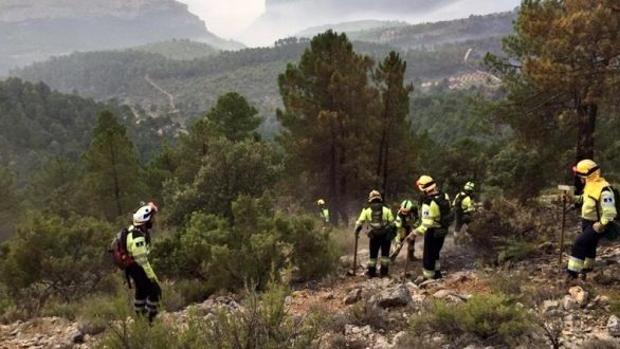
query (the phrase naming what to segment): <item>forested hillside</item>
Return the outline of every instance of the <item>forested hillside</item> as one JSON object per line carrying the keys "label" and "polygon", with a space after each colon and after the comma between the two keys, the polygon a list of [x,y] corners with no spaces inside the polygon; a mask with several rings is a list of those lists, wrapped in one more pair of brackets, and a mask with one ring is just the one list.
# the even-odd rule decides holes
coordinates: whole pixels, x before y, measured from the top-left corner
{"label": "forested hillside", "polygon": [[[170,59],[156,53],[164,52],[151,49],[147,52],[128,51],[79,53],[36,64],[14,72],[16,76],[31,81],[43,81],[58,90],[69,93],[75,91],[84,96],[102,100],[116,98],[125,103],[139,105],[146,109],[156,109],[155,113],[170,113],[174,109],[180,111],[180,120],[187,120],[195,117],[212,107],[217,96],[230,91],[238,91],[257,106],[265,122],[261,129],[265,135],[272,135],[276,132],[275,110],[282,105],[277,90],[277,75],[287,64],[296,60],[308,45],[307,39],[290,39],[279,40],[274,47],[247,49],[235,52],[226,52],[190,61],[178,61],[183,57],[167,55]],[[401,40],[411,42],[417,49],[404,49],[399,53],[410,63],[405,78],[419,87],[424,83],[436,84],[447,78],[475,72],[480,68],[482,59],[487,52],[501,54],[501,33],[489,29],[489,22],[495,22],[494,16],[488,16],[417,27],[413,36],[406,35],[406,26]],[[389,45],[358,41],[354,43],[356,49],[377,59],[395,48]],[[439,44],[421,47],[418,35],[429,36],[438,28],[444,28]],[[513,14],[497,15],[499,22],[510,24]],[[187,47],[190,43],[176,42],[173,47],[182,44]],[[470,27],[482,27],[473,34]],[[477,40],[467,40],[471,36],[477,36]],[[483,37],[482,33],[487,33],[488,37]]]}
{"label": "forested hillside", "polygon": [[21,184],[47,160],[57,157],[65,157],[76,161],[91,142],[90,132],[95,125],[97,113],[104,109],[113,110],[128,128],[132,138],[136,143],[139,157],[145,161],[158,151],[161,140],[174,135],[174,126],[165,118],[155,120],[148,118],[143,119],[139,124],[129,108],[112,103],[106,104],[98,103],[91,99],[86,99],[73,95],[68,95],[53,91],[44,83],[32,84],[15,78],[0,82],[0,143],[2,150],[0,157],[0,166],[10,166],[17,175]]}
{"label": "forested hillside", "polygon": [[447,43],[456,43],[464,41],[486,39],[492,37],[500,38],[509,35],[513,30],[512,25],[517,16],[515,12],[502,13],[480,16],[473,16],[464,19],[404,26],[385,27],[354,32],[347,31],[353,40],[367,41],[391,45],[403,49],[429,48]]}

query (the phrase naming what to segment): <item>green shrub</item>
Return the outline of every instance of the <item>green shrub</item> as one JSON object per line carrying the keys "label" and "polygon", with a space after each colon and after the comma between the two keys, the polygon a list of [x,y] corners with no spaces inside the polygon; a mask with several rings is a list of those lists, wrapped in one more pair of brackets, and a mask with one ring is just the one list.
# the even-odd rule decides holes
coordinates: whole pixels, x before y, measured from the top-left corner
{"label": "green shrub", "polygon": [[176,234],[155,243],[152,255],[157,272],[171,277],[200,280],[205,283],[204,295],[220,290],[237,290],[242,288],[248,283],[255,284],[258,289],[263,289],[274,275],[289,269],[294,270],[296,278],[309,279],[322,277],[334,270],[337,260],[336,253],[328,233],[322,231],[313,218],[302,216],[291,216],[275,211],[272,199],[266,196],[259,199],[241,197],[232,205],[234,214],[231,224],[228,220],[215,216],[197,212],[192,215],[188,224]]}
{"label": "green shrub", "polygon": [[545,251],[541,251],[537,248],[542,242],[557,241],[556,236],[559,232],[558,216],[562,209],[549,203],[531,202],[524,204],[503,199],[498,199],[488,203],[475,217],[468,230],[470,237],[471,247],[485,263],[499,264],[507,262],[516,262],[527,259]]}
{"label": "green shrub", "polygon": [[429,332],[439,332],[453,340],[466,335],[472,335],[479,339],[488,343],[495,343],[505,345],[509,345],[517,340],[519,336],[525,334],[530,328],[530,321],[529,316],[525,310],[509,301],[504,295],[497,294],[495,295],[476,295],[465,303],[459,304],[449,304],[439,301],[434,302],[423,314],[412,319],[410,323],[412,332],[417,335]]}
{"label": "green shrub", "polygon": [[[242,309],[234,310],[221,309],[206,317],[198,317],[191,314],[186,329],[183,325],[172,328],[157,320],[152,327],[140,319],[133,321],[121,321],[112,326],[99,344],[101,348],[155,348],[197,348],[230,349],[244,348],[251,349],[307,348],[319,335],[320,331],[315,322],[301,318],[292,317],[287,313],[285,303],[290,293],[288,287],[278,284],[270,284],[265,292],[260,294],[248,288]],[[315,319],[311,314],[307,319]]]}
{"label": "green shrub", "polygon": [[0,256],[0,282],[5,285],[7,294],[28,313],[34,314],[41,310],[47,300],[55,298],[68,302],[92,293],[111,270],[111,263],[106,260],[106,250],[111,234],[114,230],[109,224],[90,218],[76,218],[64,219],[54,216],[36,216],[30,218],[18,228],[16,234],[2,245]]}

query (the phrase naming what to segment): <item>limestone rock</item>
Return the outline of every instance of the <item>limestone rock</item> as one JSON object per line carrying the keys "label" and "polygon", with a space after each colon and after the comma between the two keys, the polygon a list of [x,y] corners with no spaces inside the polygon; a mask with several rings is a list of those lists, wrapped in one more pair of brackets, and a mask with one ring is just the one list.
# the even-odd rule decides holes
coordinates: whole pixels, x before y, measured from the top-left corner
{"label": "limestone rock", "polygon": [[387,308],[400,306],[404,306],[410,303],[412,300],[410,293],[406,286],[402,285],[398,285],[387,289],[371,297],[369,302],[382,308]]}
{"label": "limestone rock", "polygon": [[607,329],[610,335],[614,337],[620,337],[620,319],[615,315],[611,315],[613,316],[610,316],[607,322]]}
{"label": "limestone rock", "polygon": [[569,291],[570,296],[575,300],[580,307],[584,307],[587,303],[588,301],[589,293],[579,286],[575,286],[570,288]]}
{"label": "limestone rock", "polygon": [[563,304],[563,308],[568,311],[577,309],[579,306],[578,302],[575,299],[568,295],[567,295],[565,296],[564,296],[562,304]]}
{"label": "limestone rock", "polygon": [[361,299],[362,295],[362,290],[360,287],[349,292],[345,298],[343,300],[346,305],[348,305],[356,303]]}

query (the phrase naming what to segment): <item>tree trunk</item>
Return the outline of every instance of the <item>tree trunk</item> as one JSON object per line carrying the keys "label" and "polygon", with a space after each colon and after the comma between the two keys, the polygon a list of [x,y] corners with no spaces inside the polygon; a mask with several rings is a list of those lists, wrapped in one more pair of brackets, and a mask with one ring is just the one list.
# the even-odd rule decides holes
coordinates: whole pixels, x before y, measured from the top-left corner
{"label": "tree trunk", "polygon": [[117,161],[116,150],[113,144],[110,144],[110,153],[111,157],[113,174],[112,175],[113,179],[114,193],[117,211],[117,217],[119,217],[123,214],[121,202],[120,191],[119,176],[117,166]]}
{"label": "tree trunk", "polygon": [[594,136],[598,106],[595,104],[586,104],[577,106],[578,122],[578,140],[576,154],[577,161],[585,159],[594,159]]}
{"label": "tree trunk", "polygon": [[[333,206],[337,209],[331,210],[339,213],[340,201],[339,203],[337,188],[336,184],[337,180],[336,173],[336,163],[337,159],[336,152],[336,136],[333,124],[331,130],[330,158],[329,177],[329,199]],[[333,214],[331,218],[333,220],[333,224],[337,225],[339,219],[338,214]]]}
{"label": "tree trunk", "polygon": [[385,150],[383,168],[383,181],[382,185],[384,194],[384,201],[389,196],[388,189],[388,184],[389,162],[389,144],[387,141],[385,145]]}

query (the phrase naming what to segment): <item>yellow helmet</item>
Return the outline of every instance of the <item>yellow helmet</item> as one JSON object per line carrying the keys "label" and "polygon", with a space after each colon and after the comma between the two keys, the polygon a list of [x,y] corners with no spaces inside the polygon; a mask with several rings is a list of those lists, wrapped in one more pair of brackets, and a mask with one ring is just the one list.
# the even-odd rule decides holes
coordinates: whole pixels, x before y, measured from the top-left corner
{"label": "yellow helmet", "polygon": [[577,165],[573,167],[573,171],[575,175],[584,178],[588,178],[596,174],[600,174],[600,168],[597,163],[590,159],[586,159],[580,161]]}
{"label": "yellow helmet", "polygon": [[432,191],[436,189],[437,186],[433,178],[427,175],[423,175],[416,181],[416,185],[421,192],[427,193]]}
{"label": "yellow helmet", "polygon": [[325,205],[325,200],[321,199],[320,199],[315,203],[319,206],[321,206]]}
{"label": "yellow helmet", "polygon": [[473,192],[475,188],[475,183],[474,183],[470,181],[465,184],[464,189],[467,192]]}
{"label": "yellow helmet", "polygon": [[382,200],[382,196],[380,192],[376,190],[372,190],[369,194],[368,201],[369,203],[376,200]]}
{"label": "yellow helmet", "polygon": [[400,209],[399,211],[404,214],[408,214],[410,212],[414,205],[412,201],[410,200],[404,200],[401,204]]}

